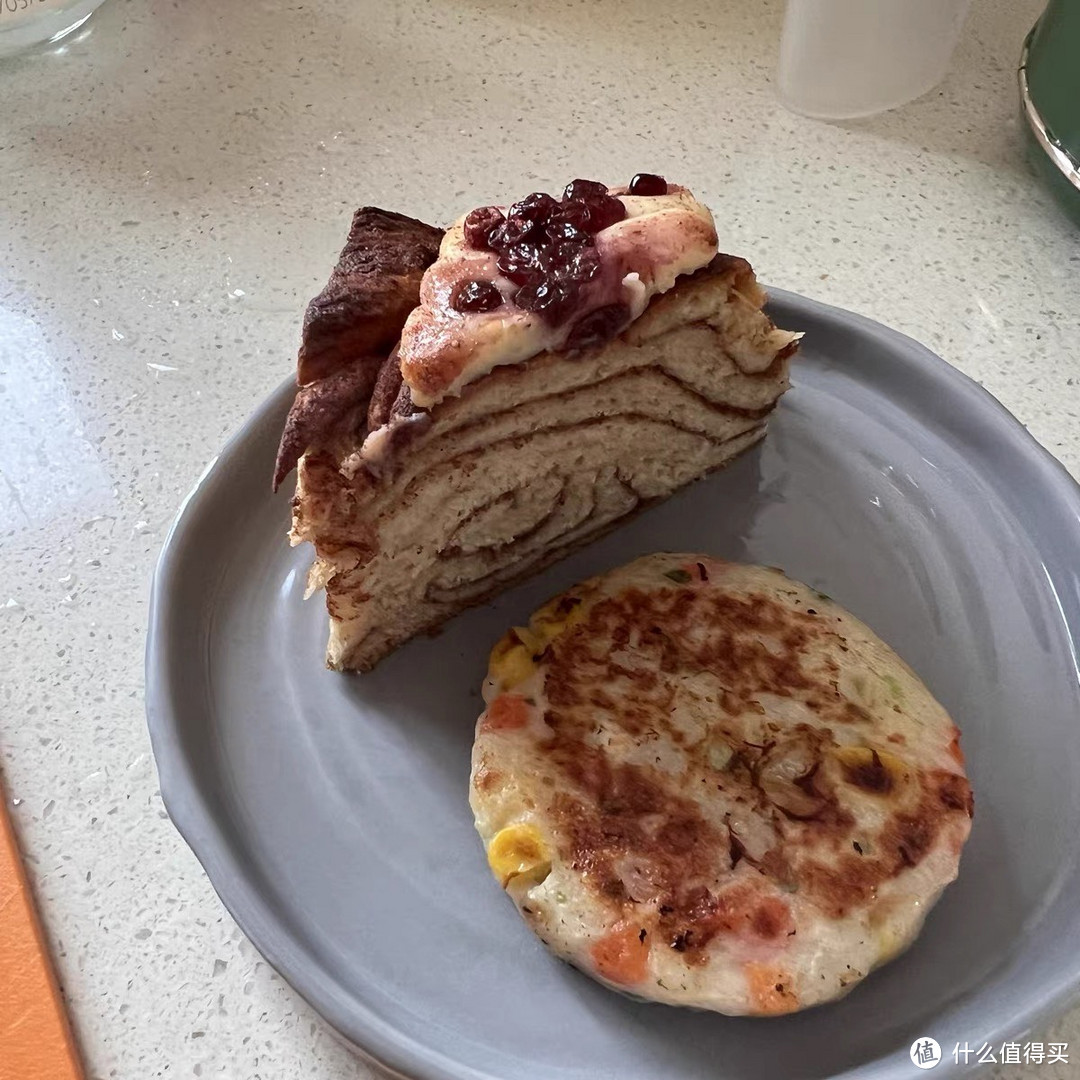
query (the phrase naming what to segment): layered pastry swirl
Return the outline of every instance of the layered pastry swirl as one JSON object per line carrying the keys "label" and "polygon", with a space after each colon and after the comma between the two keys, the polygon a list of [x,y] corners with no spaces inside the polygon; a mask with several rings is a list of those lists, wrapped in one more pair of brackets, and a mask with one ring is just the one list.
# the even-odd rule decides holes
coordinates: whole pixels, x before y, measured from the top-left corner
{"label": "layered pastry swirl", "polygon": [[299,389],[279,448],[275,487],[297,466],[292,539],[315,547],[311,586],[325,588],[331,627],[327,659],[332,668],[367,670],[399,644],[556,560],[637,510],[727,462],[764,436],[766,419],[788,384],[788,363],[800,335],[775,328],[762,309],[765,297],[747,261],[719,253],[713,216],[688,190],[641,173],[626,188],[575,179],[559,199],[537,192],[508,207],[478,207],[444,231],[373,207],[357,211],[346,247],[325,290],[308,307],[298,365]]}

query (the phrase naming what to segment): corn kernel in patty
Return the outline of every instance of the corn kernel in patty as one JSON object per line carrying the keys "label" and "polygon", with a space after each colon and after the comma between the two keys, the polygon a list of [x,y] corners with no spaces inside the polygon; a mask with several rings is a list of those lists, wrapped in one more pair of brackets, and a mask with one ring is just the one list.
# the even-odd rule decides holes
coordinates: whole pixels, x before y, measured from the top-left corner
{"label": "corn kernel in patty", "polygon": [[546,877],[551,867],[548,850],[537,828],[528,824],[515,824],[502,829],[494,836],[488,849],[488,862],[494,874],[505,889],[513,878],[525,875],[539,882]]}
{"label": "corn kernel in patty", "polygon": [[512,630],[498,641],[490,653],[488,673],[490,679],[499,683],[503,689],[511,689],[532,675],[535,670],[532,650],[520,641],[515,631]]}

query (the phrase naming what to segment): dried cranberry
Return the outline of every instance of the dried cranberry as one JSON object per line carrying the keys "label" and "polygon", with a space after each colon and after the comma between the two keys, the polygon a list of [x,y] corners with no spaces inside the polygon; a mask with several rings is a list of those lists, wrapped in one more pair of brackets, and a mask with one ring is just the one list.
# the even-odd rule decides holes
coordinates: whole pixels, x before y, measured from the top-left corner
{"label": "dried cranberry", "polygon": [[494,226],[488,234],[488,245],[491,250],[498,252],[529,237],[536,232],[536,226],[532,222],[518,218],[513,220],[508,218]]}
{"label": "dried cranberry", "polygon": [[464,236],[467,244],[478,250],[491,250],[489,238],[490,234],[495,227],[504,221],[504,217],[501,211],[492,205],[478,208],[470,212],[466,217],[463,224]]}
{"label": "dried cranberry", "polygon": [[578,321],[569,334],[566,344],[567,349],[576,350],[591,348],[605,343],[615,337],[630,322],[630,310],[625,304],[614,304],[596,309]]}
{"label": "dried cranberry", "polygon": [[588,201],[602,198],[607,196],[608,192],[607,186],[600,182],[580,179],[575,179],[564,189],[564,201]]}
{"label": "dried cranberry", "polygon": [[547,227],[549,231],[554,223],[571,225],[581,231],[586,232],[590,216],[588,204],[581,200],[563,202],[552,215]]}
{"label": "dried cranberry", "polygon": [[450,303],[453,308],[460,312],[487,312],[499,307],[503,301],[500,292],[492,282],[484,280],[468,280],[457,285],[452,292]]}
{"label": "dried cranberry", "polygon": [[661,196],[668,194],[668,185],[664,178],[656,174],[640,173],[634,176],[629,186],[629,194],[635,196]]}
{"label": "dried cranberry", "polygon": [[539,279],[543,274],[545,267],[545,253],[536,244],[524,241],[520,241],[504,248],[497,258],[497,266],[500,272],[518,285]]}
{"label": "dried cranberry", "polygon": [[573,291],[568,284],[546,277],[538,282],[526,284],[519,289],[514,297],[514,302],[524,310],[538,313],[548,322],[554,324],[561,322],[573,304]]}
{"label": "dried cranberry", "polygon": [[589,239],[586,231],[571,221],[560,218],[554,218],[545,225],[545,233],[554,242],[574,242],[585,243]]}
{"label": "dried cranberry", "polygon": [[595,248],[590,246],[579,250],[570,262],[567,272],[570,277],[576,281],[582,283],[590,281],[599,273],[601,265],[600,257]]}
{"label": "dried cranberry", "polygon": [[625,206],[619,199],[611,196],[605,196],[604,198],[589,202],[587,206],[589,214],[586,229],[591,233],[596,233],[624,219],[626,214]]}
{"label": "dried cranberry", "polygon": [[544,253],[544,264],[548,271],[557,275],[573,277],[572,268],[576,260],[586,248],[584,244],[576,240],[563,240],[550,245]]}
{"label": "dried cranberry", "polygon": [[559,205],[555,199],[547,193],[533,192],[510,207],[507,215],[508,219],[525,221],[535,224],[543,224],[548,220],[552,213]]}

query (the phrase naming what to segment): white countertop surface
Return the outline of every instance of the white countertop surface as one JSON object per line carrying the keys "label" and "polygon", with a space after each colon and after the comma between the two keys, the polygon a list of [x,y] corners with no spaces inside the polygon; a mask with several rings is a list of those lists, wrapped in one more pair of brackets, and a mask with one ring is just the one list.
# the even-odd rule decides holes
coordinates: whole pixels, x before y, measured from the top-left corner
{"label": "white countertop surface", "polygon": [[[222,441],[293,367],[302,307],[327,278],[355,207],[370,202],[440,222],[471,206],[586,176],[622,183],[638,170],[657,171],[690,186],[715,209],[723,249],[751,258],[762,280],[868,314],[916,337],[990,389],[1074,475],[1080,475],[1080,238],[1022,161],[1014,72],[1023,37],[1041,8],[1040,0],[977,0],[948,81],[921,102],[871,120],[827,125],[785,112],[772,87],[782,3],[738,0],[541,0],[319,1],[108,0],[85,37],[62,50],[0,63],[0,553],[0,758],[16,823],[88,1067],[93,1080],[177,1077],[340,1080],[371,1075],[257,954],[226,913],[162,807],[142,709],[142,657],[151,567],[178,504]],[[1080,1076],[1080,1011],[1043,1036],[1072,1043],[1072,1065],[1003,1066],[1000,1077],[1051,1080]]]}

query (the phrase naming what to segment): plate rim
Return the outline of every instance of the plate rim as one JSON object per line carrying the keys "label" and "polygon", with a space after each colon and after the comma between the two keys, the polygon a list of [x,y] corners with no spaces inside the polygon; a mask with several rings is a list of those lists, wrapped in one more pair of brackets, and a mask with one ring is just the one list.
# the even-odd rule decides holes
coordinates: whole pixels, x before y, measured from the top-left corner
{"label": "plate rim", "polygon": [[[223,906],[270,966],[323,1018],[352,1051],[402,1080],[495,1080],[492,1074],[451,1058],[377,1016],[367,1004],[351,994],[346,1002],[340,983],[305,950],[306,963],[297,963],[287,954],[296,937],[274,903],[261,893],[252,875],[243,872],[232,857],[227,831],[201,795],[199,783],[182,744],[183,711],[168,692],[178,657],[166,597],[175,594],[177,568],[188,525],[209,500],[229,461],[270,418],[281,412],[297,385],[290,375],[265,398],[210,460],[176,512],[158,556],[151,583],[144,662],[146,717],[162,800],[174,826],[196,857]],[[873,334],[923,377],[938,381],[971,401],[973,407],[958,418],[957,429],[1003,425],[1012,437],[1007,453],[1024,457],[1055,493],[1057,505],[1069,504],[1080,523],[1080,483],[990,391],[917,340],[867,316],[778,288],[769,288],[770,308],[786,308],[808,320],[826,321],[860,334]],[[1027,1030],[1080,999],[1080,970],[1015,1010],[1015,1025]],[[835,1078],[869,1078],[888,1060],[878,1057],[849,1068]],[[1072,637],[1074,662],[1080,629],[1064,617],[1066,629]]]}

